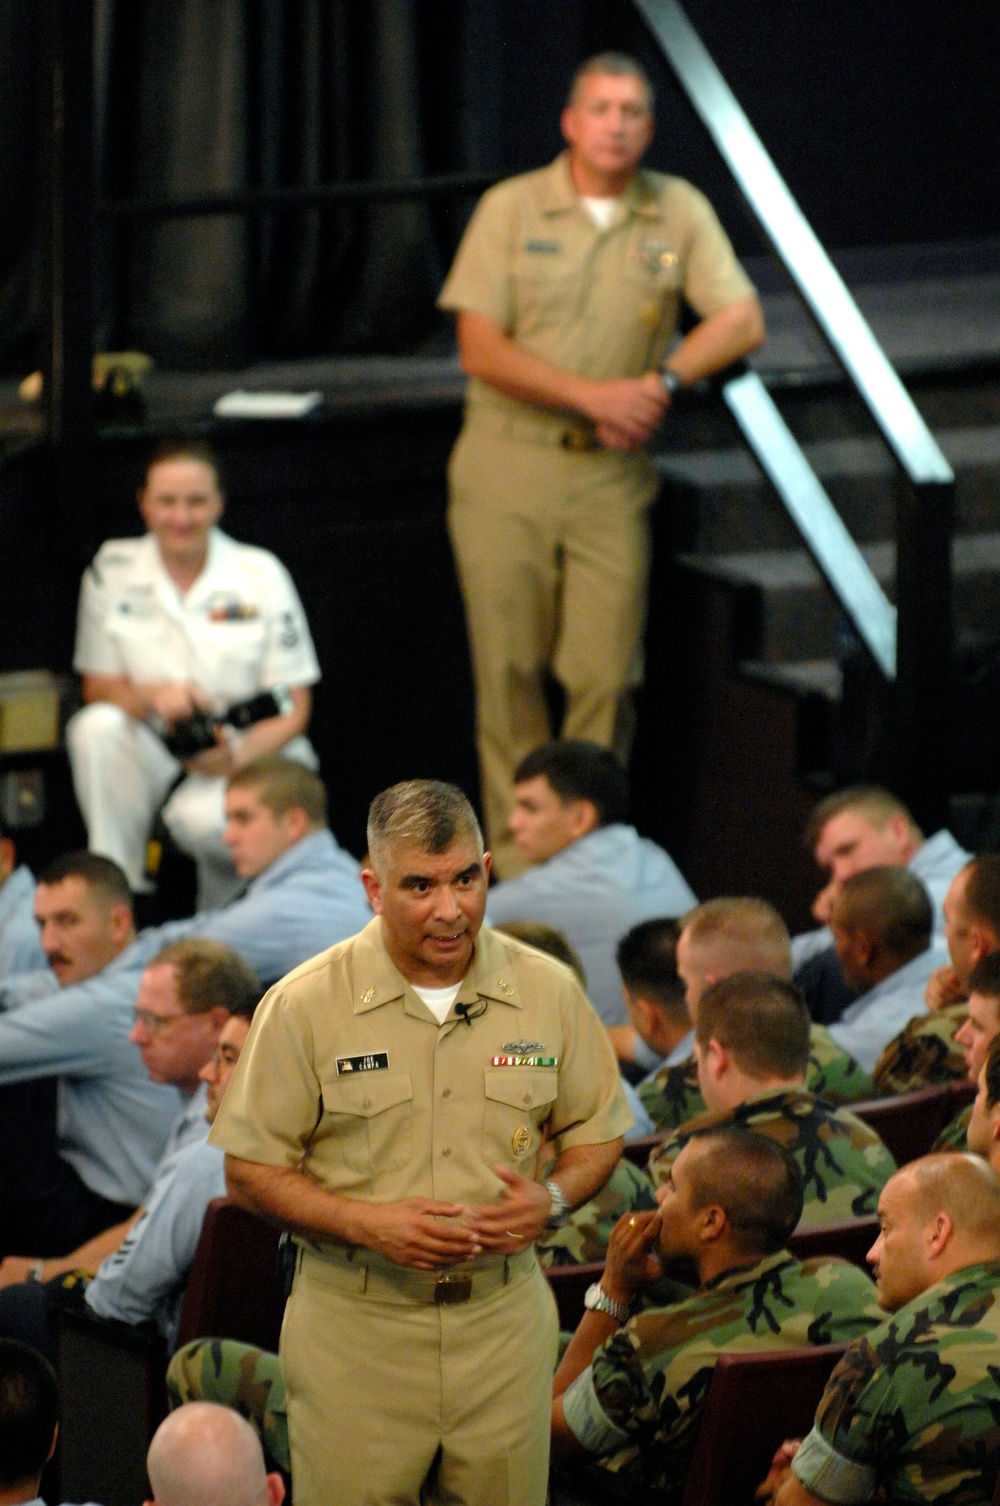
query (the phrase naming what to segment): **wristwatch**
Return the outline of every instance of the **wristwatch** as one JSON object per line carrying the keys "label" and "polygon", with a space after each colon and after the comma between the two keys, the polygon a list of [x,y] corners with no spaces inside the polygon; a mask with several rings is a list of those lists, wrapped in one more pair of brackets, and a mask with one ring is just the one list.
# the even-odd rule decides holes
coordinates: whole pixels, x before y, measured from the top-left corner
{"label": "wristwatch", "polygon": [[599,1281],[589,1287],[584,1296],[584,1306],[586,1310],[606,1312],[620,1323],[624,1324],[628,1320],[630,1309],[630,1304],[620,1302],[610,1297],[603,1289]]}
{"label": "wristwatch", "polygon": [[566,1223],[570,1212],[568,1199],[558,1184],[552,1180],[546,1179],[541,1182],[541,1186],[548,1192],[551,1200],[551,1208],[545,1224],[546,1229],[555,1230],[561,1228]]}
{"label": "wristwatch", "polygon": [[659,373],[659,379],[665,391],[672,399],[683,387],[682,379],[676,371],[670,368],[662,368]]}

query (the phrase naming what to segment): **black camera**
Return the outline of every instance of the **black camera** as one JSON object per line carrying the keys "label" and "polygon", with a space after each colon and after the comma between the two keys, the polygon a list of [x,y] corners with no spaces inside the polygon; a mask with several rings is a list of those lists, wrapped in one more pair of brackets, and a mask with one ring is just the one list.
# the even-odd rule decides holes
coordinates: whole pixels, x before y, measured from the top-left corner
{"label": "black camera", "polygon": [[171,754],[182,763],[215,746],[217,730],[227,725],[240,732],[261,721],[279,715],[289,714],[294,708],[294,699],[286,686],[278,686],[273,689],[231,706],[221,715],[198,711],[171,726],[158,717],[150,717],[147,722],[157,734]]}

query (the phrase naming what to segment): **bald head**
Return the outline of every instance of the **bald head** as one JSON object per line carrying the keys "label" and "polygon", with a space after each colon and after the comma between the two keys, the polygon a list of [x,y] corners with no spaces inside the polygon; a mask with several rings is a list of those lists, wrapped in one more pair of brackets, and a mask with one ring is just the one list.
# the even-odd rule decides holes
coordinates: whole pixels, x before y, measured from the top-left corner
{"label": "bald head", "polygon": [[280,1476],[266,1472],[261,1445],[253,1428],[237,1412],[213,1403],[199,1402],[186,1405],[171,1413],[155,1433],[147,1457],[148,1474],[155,1496],[154,1506],[217,1506],[222,1501],[228,1506],[279,1506],[285,1492]]}
{"label": "bald head", "polygon": [[924,1157],[907,1165],[896,1175],[907,1182],[907,1197],[912,1199],[921,1218],[931,1219],[941,1212],[949,1216],[958,1239],[985,1243],[995,1253],[981,1258],[1000,1259],[1000,1176],[980,1157],[969,1154],[943,1153]]}
{"label": "bald head", "polygon": [[867,1257],[874,1268],[879,1305],[887,1311],[897,1311],[939,1281],[971,1266],[1000,1259],[1000,1176],[979,1156],[950,1153],[927,1156],[907,1165],[887,1182],[879,1198],[880,1234]]}

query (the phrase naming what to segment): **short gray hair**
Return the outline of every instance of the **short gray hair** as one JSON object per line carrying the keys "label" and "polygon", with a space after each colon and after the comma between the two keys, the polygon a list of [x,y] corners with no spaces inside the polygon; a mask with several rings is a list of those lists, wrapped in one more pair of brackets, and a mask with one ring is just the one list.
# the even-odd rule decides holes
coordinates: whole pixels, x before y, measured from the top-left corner
{"label": "short gray hair", "polygon": [[645,86],[647,108],[652,115],[655,111],[655,97],[653,87],[645,68],[634,56],[617,51],[607,50],[588,58],[577,68],[572,77],[567,98],[567,107],[573,107],[581,84],[584,79],[591,76],[616,77],[635,77]]}
{"label": "short gray hair", "polygon": [[436,855],[443,853],[463,838],[471,838],[482,858],[484,847],[481,828],[469,800],[457,786],[446,782],[418,779],[398,783],[377,795],[370,806],[367,827],[367,839],[370,863],[380,877],[384,876],[392,853],[404,846],[411,846],[423,852]]}

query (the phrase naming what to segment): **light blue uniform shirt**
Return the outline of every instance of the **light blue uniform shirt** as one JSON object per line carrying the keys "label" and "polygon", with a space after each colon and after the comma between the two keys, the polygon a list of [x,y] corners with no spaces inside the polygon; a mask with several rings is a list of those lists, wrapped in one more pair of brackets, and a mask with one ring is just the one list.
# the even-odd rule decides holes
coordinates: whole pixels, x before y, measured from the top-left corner
{"label": "light blue uniform shirt", "polygon": [[117,1203],[137,1206],[142,1202],[182,1101],[176,1087],[151,1083],[138,1050],[128,1039],[134,1023],[134,1003],[142,968],[131,958],[131,946],[97,975],[0,1014],[0,1084],[59,1076],[57,1119],[59,1152],[92,1191]]}
{"label": "light blue uniform shirt", "polygon": [[40,944],[40,936],[33,909],[35,881],[28,868],[20,865],[0,887],[0,983],[19,974],[46,967],[46,960]]}
{"label": "light blue uniform shirt", "polygon": [[947,950],[933,945],[863,994],[845,1010],[839,1020],[828,1027],[829,1033],[838,1046],[856,1059],[865,1072],[871,1073],[884,1047],[916,1016],[926,1014],[925,990],[931,974],[935,969],[948,963]]}
{"label": "light blue uniform shirt", "polygon": [[[949,831],[941,829],[923,843],[908,865],[908,870],[921,880],[929,894],[934,912],[932,945],[945,946],[943,903],[954,877],[973,857],[959,845]],[[793,936],[791,944],[794,971],[815,955],[833,945],[833,937],[827,926]]]}
{"label": "light blue uniform shirt", "polygon": [[205,1143],[209,1125],[202,1119],[200,1143],[189,1143],[174,1154],[159,1171],[144,1214],[129,1232],[117,1251],[105,1259],[86,1291],[86,1302],[98,1316],[134,1324],[153,1319],[171,1348],[174,1344],[181,1305],[208,1203],[226,1194],[223,1151]]}
{"label": "light blue uniform shirt", "polygon": [[668,854],[629,825],[614,823],[586,834],[546,861],[488,891],[488,923],[495,925],[519,919],[545,923],[562,931],[577,952],[586,972],[586,993],[605,1024],[623,1023],[627,1018],[616,960],[616,945],[623,935],[641,920],[682,915],[698,901]]}
{"label": "light blue uniform shirt", "polygon": [[147,961],[169,942],[191,936],[203,936],[228,945],[241,954],[266,987],[314,955],[359,932],[372,918],[356,860],[338,846],[330,830],[314,832],[292,846],[251,882],[244,896],[222,909],[202,913],[143,931],[134,945]]}

